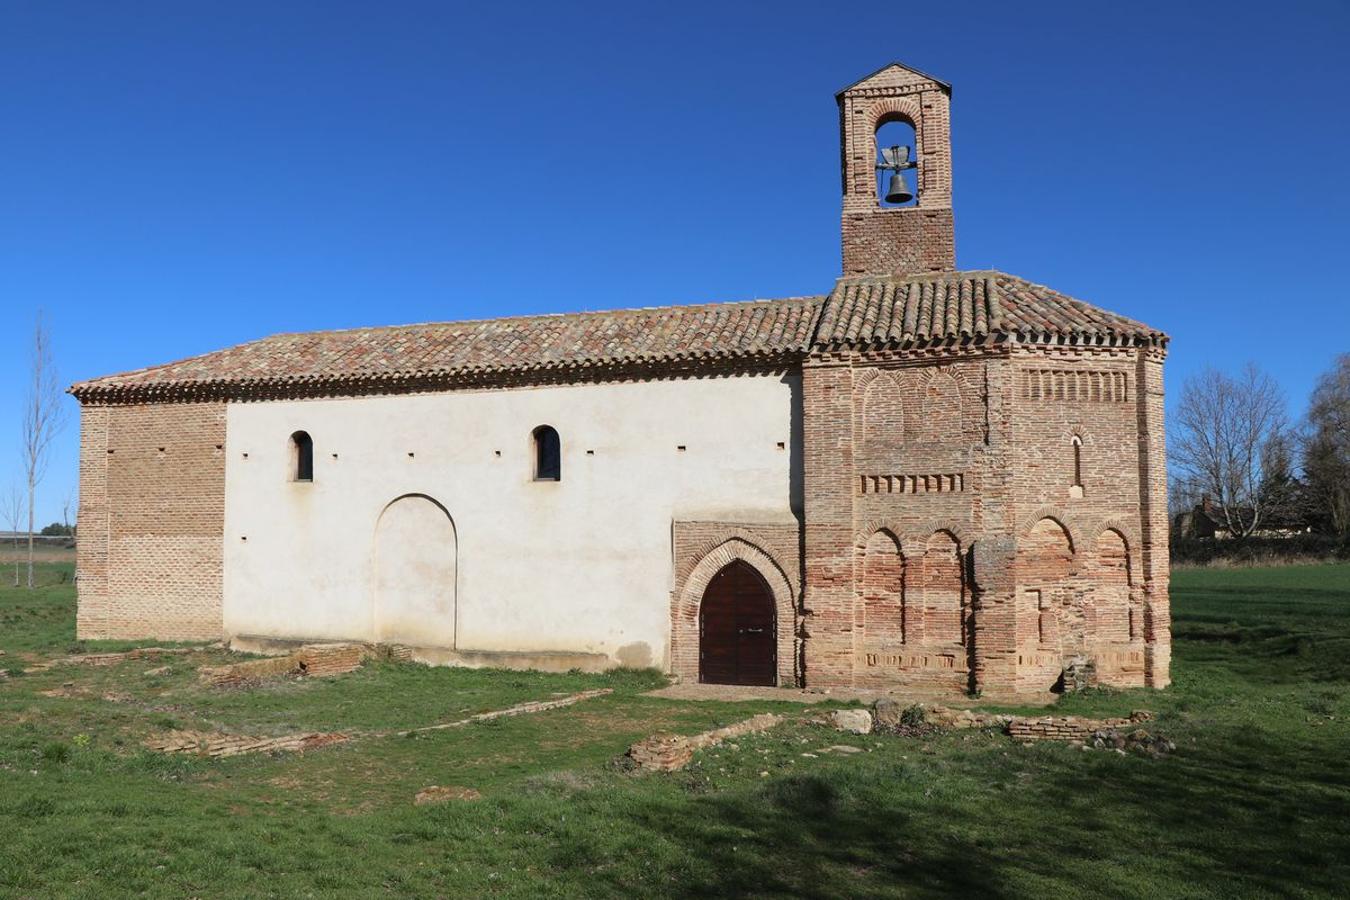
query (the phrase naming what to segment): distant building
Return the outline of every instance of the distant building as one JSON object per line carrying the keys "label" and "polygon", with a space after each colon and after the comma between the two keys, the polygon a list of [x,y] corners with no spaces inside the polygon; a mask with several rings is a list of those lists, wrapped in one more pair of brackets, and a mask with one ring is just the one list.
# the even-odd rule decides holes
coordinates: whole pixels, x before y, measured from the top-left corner
{"label": "distant building", "polygon": [[[1089,662],[1103,684],[1168,685],[1170,644],[1162,382],[1166,334],[1002,271],[955,270],[948,84],[895,63],[840,91],[843,274],[824,296],[279,335],[190,359],[84,382],[71,389],[82,405],[79,636],[229,639],[247,647],[280,640],[355,639],[406,644],[430,662],[552,667],[656,666],[691,682],[1020,693],[1051,689],[1067,666]],[[918,200],[889,206],[878,193],[876,130],[895,120],[915,127]],[[904,199],[904,157],[888,152],[890,195]]]}

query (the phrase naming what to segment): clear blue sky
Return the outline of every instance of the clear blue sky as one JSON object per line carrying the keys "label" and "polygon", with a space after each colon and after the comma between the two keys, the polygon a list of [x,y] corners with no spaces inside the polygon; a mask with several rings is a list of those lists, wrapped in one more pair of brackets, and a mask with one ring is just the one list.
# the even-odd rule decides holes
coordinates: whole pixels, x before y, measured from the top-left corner
{"label": "clear blue sky", "polygon": [[[28,327],[36,307],[48,312],[65,381],[172,360],[281,331],[827,292],[840,269],[838,135],[833,91],[895,58],[951,81],[958,265],[1001,268],[1162,327],[1173,335],[1169,389],[1205,363],[1231,367],[1252,358],[1278,376],[1298,413],[1314,377],[1350,344],[1350,286],[1343,269],[1350,237],[1350,6],[1344,2],[1230,3],[945,3],[850,6],[821,3],[546,4],[414,2],[0,2],[0,292],[8,323],[0,371],[0,488],[19,475],[17,425]],[[75,481],[77,426],[72,418],[39,501],[40,522],[59,518],[61,497]]]}

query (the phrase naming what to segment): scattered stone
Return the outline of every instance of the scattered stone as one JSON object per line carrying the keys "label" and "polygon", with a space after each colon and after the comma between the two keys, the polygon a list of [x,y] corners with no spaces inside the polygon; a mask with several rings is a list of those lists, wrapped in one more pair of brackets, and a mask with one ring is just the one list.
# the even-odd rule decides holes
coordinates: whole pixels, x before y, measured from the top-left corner
{"label": "scattered stone", "polygon": [[142,675],[149,677],[167,674],[171,671],[171,667],[168,664],[145,671]]}
{"label": "scattered stone", "polygon": [[888,698],[881,698],[874,702],[872,714],[877,730],[891,730],[900,727],[904,708],[898,701]]}
{"label": "scattered stone", "polygon": [[1064,692],[1077,692],[1096,686],[1098,682],[1095,661],[1086,657],[1080,656],[1073,658],[1062,671],[1059,687]]}
{"label": "scattered stone", "polygon": [[830,724],[837,730],[861,735],[871,733],[873,725],[871,713],[862,709],[843,709],[831,711],[829,715]]}
{"label": "scattered stone", "polygon": [[804,752],[799,755],[805,758],[818,758],[817,754],[809,752]]}
{"label": "scattered stone", "polygon": [[454,786],[441,786],[433,785],[418,791],[413,802],[418,806],[436,804],[452,801],[473,801],[481,798],[481,793],[475,789],[466,787]]}
{"label": "scattered stone", "polygon": [[764,732],[778,725],[782,720],[781,716],[765,713],[732,725],[688,737],[663,733],[652,736],[631,746],[626,754],[641,768],[650,771],[677,771],[689,764],[695,751],[717,745],[727,740],[747,734]]}
{"label": "scattered stone", "polygon": [[848,745],[832,745],[827,747],[821,748],[816,752],[821,753],[829,753],[854,754],[863,752],[861,748]]}

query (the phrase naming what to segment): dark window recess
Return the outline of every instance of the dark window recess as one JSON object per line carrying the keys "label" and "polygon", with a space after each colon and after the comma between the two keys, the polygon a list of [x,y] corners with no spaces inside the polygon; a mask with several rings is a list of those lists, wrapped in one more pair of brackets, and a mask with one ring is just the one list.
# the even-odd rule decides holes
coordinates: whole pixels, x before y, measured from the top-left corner
{"label": "dark window recess", "polygon": [[291,436],[291,440],[293,471],[293,480],[303,482],[313,482],[313,442],[310,436],[305,431],[298,431]]}
{"label": "dark window recess", "polygon": [[550,426],[543,425],[536,428],[532,434],[534,449],[534,479],[538,481],[560,481],[561,473],[561,456],[560,439],[557,431]]}

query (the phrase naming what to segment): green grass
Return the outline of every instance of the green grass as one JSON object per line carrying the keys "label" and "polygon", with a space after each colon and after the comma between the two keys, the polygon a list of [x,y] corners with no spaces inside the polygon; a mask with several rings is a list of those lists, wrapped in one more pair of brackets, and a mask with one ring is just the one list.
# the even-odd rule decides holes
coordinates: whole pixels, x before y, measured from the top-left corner
{"label": "green grass", "polygon": [[[843,736],[799,723],[702,753],[690,769],[671,776],[633,776],[612,763],[630,742],[658,730],[694,733],[774,706],[675,702],[642,696],[661,679],[652,672],[550,675],[379,664],[335,680],[285,681],[257,691],[214,692],[196,683],[194,666],[225,658],[218,651],[97,669],[59,668],[0,681],[0,895],[27,896],[711,896],[729,894],[829,896],[1344,896],[1350,874],[1350,565],[1178,572],[1173,580],[1175,686],[1163,692],[1088,692],[1061,700],[1062,711],[1100,716],[1149,707],[1178,750],[1162,761],[1044,744],[1026,748],[994,733],[957,732],[924,739]],[[243,757],[212,762],[140,751],[144,735],[170,726],[248,732],[416,726],[600,685],[615,693],[565,709],[411,737],[363,740],[301,756]],[[73,646],[73,589],[48,565],[38,592],[0,590],[0,668],[21,668],[23,655],[58,656]],[[411,795],[432,783],[472,786],[485,795],[479,802],[414,808]],[[801,756],[835,742],[867,750],[854,756]],[[79,697],[45,696],[67,684]],[[168,674],[143,674],[167,661]]]}

